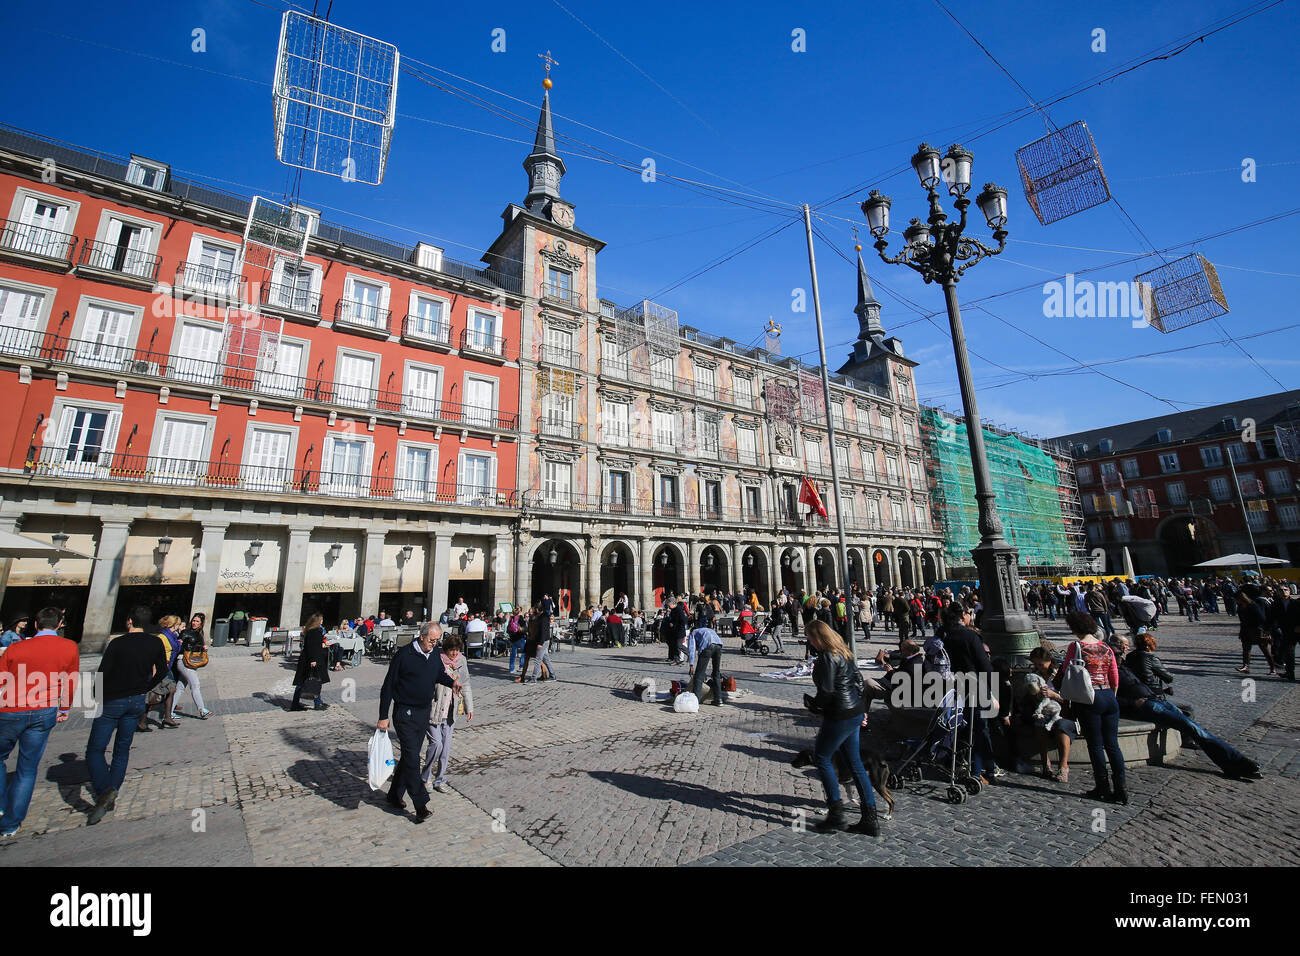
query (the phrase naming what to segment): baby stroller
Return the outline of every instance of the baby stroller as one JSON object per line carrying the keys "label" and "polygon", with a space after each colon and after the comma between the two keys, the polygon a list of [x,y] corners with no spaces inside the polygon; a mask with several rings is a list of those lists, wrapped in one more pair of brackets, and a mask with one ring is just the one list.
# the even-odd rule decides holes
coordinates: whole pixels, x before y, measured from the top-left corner
{"label": "baby stroller", "polygon": [[954,689],[946,693],[922,739],[905,741],[904,748],[915,746],[890,773],[889,784],[891,791],[923,781],[923,768],[928,767],[942,776],[948,784],[946,796],[950,803],[961,804],[980,792],[982,784],[971,772],[971,759],[973,743],[973,723],[966,714],[965,699]]}
{"label": "baby stroller", "polygon": [[748,617],[739,619],[738,630],[743,640],[741,649],[743,653],[753,651],[765,656],[770,653],[770,649],[765,640],[770,632],[770,627],[765,629],[761,634],[753,625]]}

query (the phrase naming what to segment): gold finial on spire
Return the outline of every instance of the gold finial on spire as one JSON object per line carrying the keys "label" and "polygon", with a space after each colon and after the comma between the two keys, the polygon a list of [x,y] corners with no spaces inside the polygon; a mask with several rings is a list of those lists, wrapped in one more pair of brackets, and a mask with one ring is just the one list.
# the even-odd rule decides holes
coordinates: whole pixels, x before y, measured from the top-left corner
{"label": "gold finial on spire", "polygon": [[851,228],[854,236],[855,246],[855,251],[861,252],[862,248],[859,238],[858,227],[854,224]]}
{"label": "gold finial on spire", "polygon": [[544,89],[549,91],[553,85],[549,75],[551,69],[553,65],[558,65],[558,61],[554,60],[551,55],[551,51],[548,49],[545,54],[538,54],[539,57],[545,61],[545,67],[546,75],[543,81]]}

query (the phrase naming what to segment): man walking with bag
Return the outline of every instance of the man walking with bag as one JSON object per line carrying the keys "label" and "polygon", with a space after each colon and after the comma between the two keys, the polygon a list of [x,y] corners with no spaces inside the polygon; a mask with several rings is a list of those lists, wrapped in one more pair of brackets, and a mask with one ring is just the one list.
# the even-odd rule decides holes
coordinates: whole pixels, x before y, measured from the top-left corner
{"label": "man walking with bag", "polygon": [[387,799],[388,805],[405,810],[404,795],[409,792],[413,800],[416,824],[424,822],[433,813],[427,807],[430,797],[421,775],[420,757],[431,720],[433,702],[438,685],[451,688],[458,693],[461,687],[445,670],[441,656],[435,647],[442,630],[438,623],[421,624],[418,638],[394,654],[381,689],[378,730],[388,731],[390,706],[393,710],[395,728],[401,752]]}

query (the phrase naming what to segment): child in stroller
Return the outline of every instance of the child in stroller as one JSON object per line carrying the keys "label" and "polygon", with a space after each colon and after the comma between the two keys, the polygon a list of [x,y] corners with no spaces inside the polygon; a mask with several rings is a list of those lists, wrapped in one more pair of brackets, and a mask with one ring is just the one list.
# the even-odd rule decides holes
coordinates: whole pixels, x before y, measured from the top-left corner
{"label": "child in stroller", "polygon": [[747,606],[740,612],[737,630],[742,639],[742,653],[754,651],[764,655],[768,654],[770,650],[765,641],[768,631],[766,630],[760,634],[753,623],[753,610]]}

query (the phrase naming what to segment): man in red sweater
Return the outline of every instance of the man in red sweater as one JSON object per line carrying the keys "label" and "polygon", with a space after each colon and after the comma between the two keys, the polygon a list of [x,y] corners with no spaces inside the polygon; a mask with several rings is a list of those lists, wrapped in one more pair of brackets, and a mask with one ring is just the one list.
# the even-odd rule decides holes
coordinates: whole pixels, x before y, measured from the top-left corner
{"label": "man in red sweater", "polygon": [[[79,666],[79,653],[76,643],[58,635],[63,615],[57,608],[46,607],[36,615],[37,633],[34,637],[11,645],[0,658],[0,832],[6,838],[16,834],[27,813],[33,793],[38,767],[54,724],[65,721],[72,703]],[[15,779],[8,784],[5,764],[16,744],[18,751]]]}

